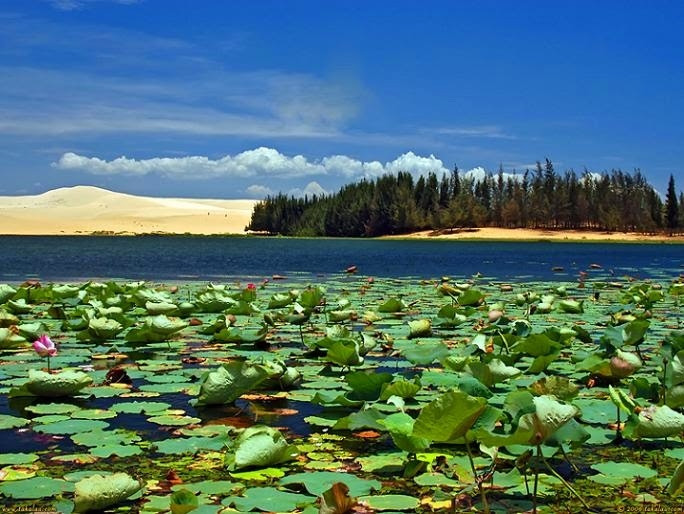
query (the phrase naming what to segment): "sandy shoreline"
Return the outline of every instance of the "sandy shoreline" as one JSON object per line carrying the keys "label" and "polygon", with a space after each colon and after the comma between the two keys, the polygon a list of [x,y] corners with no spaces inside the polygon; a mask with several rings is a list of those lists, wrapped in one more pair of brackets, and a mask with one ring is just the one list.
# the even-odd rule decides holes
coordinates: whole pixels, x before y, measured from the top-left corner
{"label": "sandy shoreline", "polygon": [[383,239],[420,239],[443,240],[469,240],[534,241],[581,242],[599,242],[606,241],[619,242],[684,243],[684,235],[680,235],[671,237],[663,235],[650,235],[635,233],[607,232],[597,231],[528,229],[518,228],[512,229],[504,228],[486,227],[484,228],[455,230],[452,232],[436,233],[432,231],[423,231],[404,235],[388,236],[383,236]]}
{"label": "sandy shoreline", "polygon": [[[244,234],[257,200],[234,200],[143,197],[114,192],[90,186],[77,186],[57,189],[35,196],[0,196],[0,235],[76,235],[109,234],[117,235],[164,234],[221,235],[230,234]],[[430,231],[394,236],[386,236],[380,239],[428,239],[534,241],[565,241],[666,242],[684,243],[684,236],[671,237],[628,233],[610,233],[594,231],[511,229],[485,227],[478,229],[466,229],[436,234]]]}

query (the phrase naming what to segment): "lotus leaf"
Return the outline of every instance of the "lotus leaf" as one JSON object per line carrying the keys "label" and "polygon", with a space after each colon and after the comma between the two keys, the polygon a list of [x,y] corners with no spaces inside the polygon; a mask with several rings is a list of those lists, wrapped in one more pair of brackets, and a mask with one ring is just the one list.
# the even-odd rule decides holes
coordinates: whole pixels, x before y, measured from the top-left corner
{"label": "lotus leaf", "polygon": [[302,306],[307,310],[310,311],[314,309],[320,305],[323,301],[325,293],[325,289],[319,285],[314,287],[309,287],[302,291],[299,295],[298,299],[298,303]]}
{"label": "lotus leaf", "polygon": [[544,377],[531,385],[530,390],[537,395],[551,395],[555,396],[559,399],[567,401],[578,395],[579,387],[567,378],[553,375],[549,377]]}
{"label": "lotus leaf", "polygon": [[281,491],[272,487],[264,487],[262,488],[250,488],[245,491],[242,497],[232,497],[225,499],[222,503],[225,505],[233,505],[239,512],[247,512],[257,510],[261,512],[289,512],[294,510],[298,507],[314,503],[315,497]]}
{"label": "lotus leaf", "polygon": [[166,315],[170,315],[178,311],[178,306],[173,303],[161,302],[157,302],[147,301],[145,304],[145,308],[151,316],[162,314]]}
{"label": "lotus leaf", "polygon": [[441,361],[449,354],[449,350],[445,343],[441,341],[416,342],[412,342],[408,344],[400,345],[396,345],[406,359],[416,365],[428,365],[436,361]]}
{"label": "lotus leaf", "polygon": [[385,401],[392,396],[397,396],[404,399],[413,398],[416,394],[422,388],[419,380],[410,381],[401,379],[388,384],[388,383],[383,384],[379,400]]}
{"label": "lotus leaf", "polygon": [[584,311],[583,305],[584,301],[568,300],[562,300],[557,303],[560,310],[567,313],[576,314],[583,313]]}
{"label": "lotus leaf", "polygon": [[411,496],[395,494],[387,494],[389,495],[375,496],[367,496],[358,498],[358,500],[367,504],[373,509],[380,511],[388,510],[393,511],[415,511],[420,504],[419,499]]}
{"label": "lotus leaf", "polygon": [[74,508],[74,512],[100,511],[117,504],[127,499],[142,489],[142,484],[125,473],[116,473],[105,476],[99,475],[95,475],[77,482],[75,486]]}
{"label": "lotus leaf", "polygon": [[253,426],[244,430],[232,444],[231,451],[226,456],[226,463],[229,470],[237,470],[252,467],[264,467],[276,465],[293,459],[298,455],[299,451],[297,447],[289,444],[279,430],[265,426]]}
{"label": "lotus leaf", "polygon": [[6,328],[15,325],[19,324],[19,318],[13,314],[10,313],[3,309],[0,309],[0,328]]}
{"label": "lotus leaf", "polygon": [[170,509],[173,514],[186,514],[196,509],[200,505],[195,494],[187,489],[183,488],[173,492],[170,497]]}
{"label": "lotus leaf", "polygon": [[684,432],[684,416],[665,405],[661,406],[653,406],[642,409],[637,413],[632,414],[626,424],[624,432],[626,437],[635,438],[657,438],[677,436]]}
{"label": "lotus leaf", "polygon": [[11,286],[7,284],[0,284],[0,305],[6,302],[10,299],[16,294],[17,290]]}
{"label": "lotus leaf", "polygon": [[357,311],[349,309],[350,310],[337,310],[328,312],[329,320],[336,323],[343,322],[355,319],[358,317]]}
{"label": "lotus leaf", "polygon": [[453,442],[465,436],[477,419],[484,411],[486,407],[486,400],[482,398],[474,398],[461,391],[455,391],[444,394],[424,407],[416,420],[413,429],[413,436],[427,439],[437,442]]}
{"label": "lotus leaf", "polygon": [[466,371],[476,378],[487,387],[520,375],[522,372],[520,369],[507,365],[499,359],[492,359],[488,364],[480,361],[470,362],[466,367]]}
{"label": "lotus leaf", "polygon": [[519,424],[519,428],[532,430],[534,434],[532,440],[528,441],[531,444],[538,444],[546,440],[558,430],[563,425],[572,419],[579,412],[577,408],[571,405],[560,403],[553,396],[543,395],[534,397],[533,401],[536,409],[534,414],[526,414],[521,417]]}
{"label": "lotus leaf", "polygon": [[430,445],[430,440],[426,438],[414,436],[413,431],[416,420],[407,414],[400,412],[391,415],[378,421],[390,432],[393,441],[398,448],[409,453],[415,453],[425,451]]}
{"label": "lotus leaf", "polygon": [[389,373],[369,373],[361,371],[346,374],[345,380],[353,392],[351,396],[353,400],[362,400],[373,401],[378,399],[383,388],[392,381],[392,375]]}
{"label": "lotus leaf", "polygon": [[16,499],[29,499],[52,498],[63,492],[72,491],[74,485],[68,481],[39,476],[36,477],[13,481],[4,482],[0,486],[0,491],[4,496]]}
{"label": "lotus leaf", "polygon": [[142,326],[131,329],[126,336],[126,339],[131,342],[161,342],[168,339],[174,334],[184,329],[187,325],[187,323],[177,318],[170,318],[162,314],[155,316],[146,318]]}
{"label": "lotus leaf", "polygon": [[272,295],[269,301],[268,306],[269,309],[277,309],[285,307],[294,302],[294,298],[291,294],[287,293],[277,293]]}
{"label": "lotus leaf", "polygon": [[215,340],[224,342],[247,343],[253,343],[265,341],[268,334],[268,328],[266,324],[257,329],[249,329],[227,328],[224,329],[214,335]]}
{"label": "lotus leaf", "polygon": [[6,306],[9,311],[15,314],[26,314],[32,311],[33,306],[28,304],[25,299],[21,298],[17,300],[11,300],[7,301]]}
{"label": "lotus leaf", "polygon": [[2,430],[20,427],[28,424],[29,420],[5,414],[0,414],[0,430]]}
{"label": "lotus leaf", "polygon": [[601,338],[601,342],[605,346],[619,349],[626,345],[638,346],[643,341],[650,324],[649,320],[640,320],[638,319],[625,324],[613,327],[608,327]]}
{"label": "lotus leaf", "polygon": [[88,374],[80,371],[66,370],[56,373],[50,373],[39,370],[30,369],[28,375],[28,380],[25,384],[26,389],[33,395],[45,397],[58,397],[75,395],[94,381]]}
{"label": "lotus leaf", "polygon": [[464,306],[477,306],[481,304],[484,300],[485,294],[478,290],[470,288],[462,292],[456,299],[459,305]]}
{"label": "lotus leaf", "polygon": [[8,328],[0,328],[0,349],[8,349],[20,347],[26,345],[27,343],[26,339],[16,334]]}
{"label": "lotus leaf", "polygon": [[325,359],[341,366],[357,366],[363,364],[364,358],[360,356],[360,350],[358,342],[351,340],[336,340],[329,346]]}
{"label": "lotus leaf", "polygon": [[401,300],[397,298],[390,298],[378,307],[378,312],[383,313],[395,313],[405,311],[407,308],[406,304]]}
{"label": "lotus leaf", "polygon": [[344,483],[349,489],[349,493],[353,496],[368,494],[373,490],[380,490],[382,485],[380,481],[363,479],[349,473],[342,473],[322,471],[317,472],[291,474],[279,481],[280,485],[303,484],[307,492],[318,497],[322,494],[333,484],[339,482]]}
{"label": "lotus leaf", "polygon": [[682,460],[676,468],[670,481],[667,488],[667,491],[670,496],[677,496],[683,492],[684,488],[684,460]]}
{"label": "lotus leaf", "polygon": [[684,384],[684,350],[681,350],[676,353],[672,359],[668,362],[666,370],[666,379],[665,384],[668,388],[682,384]]}
{"label": "lotus leaf", "polygon": [[92,338],[104,340],[115,338],[124,328],[122,324],[113,319],[109,319],[104,317],[96,318],[89,321],[88,330]]}
{"label": "lotus leaf", "polygon": [[243,394],[252,390],[270,376],[268,370],[262,366],[242,361],[235,361],[219,367],[216,371],[207,373],[203,378],[200,389],[197,405],[217,405],[230,403]]}
{"label": "lotus leaf", "polygon": [[413,338],[422,337],[429,337],[432,333],[432,327],[430,319],[420,319],[418,320],[409,321],[409,336],[408,334],[409,339]]}

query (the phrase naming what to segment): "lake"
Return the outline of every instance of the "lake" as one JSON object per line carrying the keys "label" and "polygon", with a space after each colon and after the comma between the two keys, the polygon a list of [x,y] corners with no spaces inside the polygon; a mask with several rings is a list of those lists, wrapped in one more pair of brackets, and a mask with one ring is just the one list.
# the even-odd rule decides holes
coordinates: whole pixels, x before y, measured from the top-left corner
{"label": "lake", "polygon": [[[592,263],[603,267],[602,274],[648,278],[678,274],[684,264],[684,246],[663,244],[569,243],[535,242],[475,242],[432,240],[305,239],[248,237],[141,236],[137,237],[0,236],[0,282],[20,282],[30,278],[52,281],[85,280],[103,278],[194,281],[268,277],[274,274],[336,274],[354,264],[360,274],[371,276],[436,278],[444,275],[468,277],[478,273],[498,280],[574,280],[581,270],[587,270]],[[562,272],[551,270],[558,267],[563,268]]]}

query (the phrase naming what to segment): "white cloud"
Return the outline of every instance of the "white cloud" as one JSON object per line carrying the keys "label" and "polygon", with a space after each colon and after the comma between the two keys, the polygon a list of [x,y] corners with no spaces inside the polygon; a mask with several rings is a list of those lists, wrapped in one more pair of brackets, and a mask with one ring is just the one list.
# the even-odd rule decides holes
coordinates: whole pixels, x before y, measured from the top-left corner
{"label": "white cloud", "polygon": [[444,173],[448,173],[441,160],[432,155],[428,157],[421,157],[410,151],[387,163],[385,167],[386,171],[392,173],[396,173],[400,171],[407,171],[416,176],[425,175],[430,172],[434,172],[441,176]]}
{"label": "white cloud", "polygon": [[[0,70],[0,135],[47,136],[116,134],[167,133],[219,136],[224,135],[263,138],[327,138],[339,136],[345,123],[356,114],[358,91],[310,75],[263,71],[228,73],[216,68],[191,66],[180,76],[166,77],[163,70],[151,77],[131,81],[105,73],[91,73],[3,66]],[[154,42],[158,51],[174,42]]]}
{"label": "white cloud", "polygon": [[[440,175],[447,172],[441,160],[432,155],[425,157],[417,155],[410,151],[383,165],[378,161],[362,161],[343,155],[336,155],[317,160],[310,160],[301,155],[287,156],[272,148],[261,147],[234,155],[227,155],[218,159],[211,159],[205,156],[163,157],[139,160],[122,156],[109,161],[96,157],[89,157],[70,152],[65,153],[52,166],[60,170],[84,172],[95,175],[117,175],[140,176],[153,174],[176,179],[201,179],[225,177],[262,177],[291,178],[310,176],[342,176],[347,178],[360,177],[376,177],[386,173],[409,172],[416,176],[430,172],[434,172]],[[316,183],[310,183],[311,188],[309,194],[321,194],[322,188]]]}
{"label": "white cloud", "polygon": [[274,194],[273,190],[267,187],[262,185],[254,184],[246,188],[246,192],[250,197],[259,198],[263,198],[270,195]]}
{"label": "white cloud", "polygon": [[[493,173],[487,171],[483,167],[479,166],[468,171],[462,174],[461,177],[463,178],[472,180],[474,182],[479,182],[483,180],[488,174],[493,175],[494,179],[497,179],[498,175],[498,171]],[[523,179],[523,174],[503,172],[503,180],[507,182],[509,178],[510,179],[521,182]]]}
{"label": "white cloud", "polygon": [[137,3],[142,0],[45,0],[49,3],[56,9],[66,11],[78,10],[89,4],[97,2],[109,2],[118,4],[129,5]]}
{"label": "white cloud", "polygon": [[478,138],[503,139],[515,140],[518,137],[505,133],[502,128],[502,127],[494,125],[484,125],[482,126],[441,127],[431,128],[425,128],[421,129],[422,132],[440,135],[449,136],[471,137]]}
{"label": "white cloud", "polygon": [[308,196],[323,196],[329,193],[319,184],[315,180],[307,184],[303,190],[298,189],[300,188],[295,188],[289,191],[289,195],[297,197]]}

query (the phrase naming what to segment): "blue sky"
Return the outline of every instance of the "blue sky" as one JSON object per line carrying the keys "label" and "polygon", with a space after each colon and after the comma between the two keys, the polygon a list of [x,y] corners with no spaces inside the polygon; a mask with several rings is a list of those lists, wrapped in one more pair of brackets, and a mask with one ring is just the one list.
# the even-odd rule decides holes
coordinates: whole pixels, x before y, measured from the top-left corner
{"label": "blue sky", "polygon": [[0,7],[0,195],[37,193],[60,186],[90,184],[136,194],[230,198],[257,197],[279,190],[292,193],[330,191],[351,180],[404,169],[417,173],[454,167],[520,171],[549,156],[560,170],[640,170],[662,192],[671,173],[683,187],[684,42],[681,38],[682,2],[382,1],[331,1],[3,0]]}

